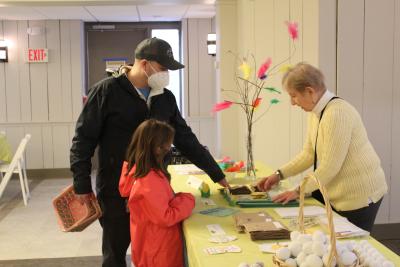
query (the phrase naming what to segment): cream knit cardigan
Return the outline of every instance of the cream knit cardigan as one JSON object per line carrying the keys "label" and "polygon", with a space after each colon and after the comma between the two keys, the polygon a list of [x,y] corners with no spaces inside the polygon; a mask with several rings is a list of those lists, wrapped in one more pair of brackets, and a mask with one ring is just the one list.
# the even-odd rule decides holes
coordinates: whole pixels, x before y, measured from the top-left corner
{"label": "cream knit cardigan", "polygon": [[[366,130],[360,116],[353,106],[341,99],[335,99],[327,104],[322,120],[319,125],[319,117],[314,113],[310,112],[308,119],[307,137],[302,151],[292,160],[280,168],[284,178],[299,174],[314,165],[314,151],[318,124],[319,126],[317,147],[318,163],[318,168],[307,175],[313,176],[317,179],[326,187],[330,201],[334,208],[339,211],[345,211],[358,209],[367,206],[371,201],[376,202],[381,199],[388,189],[385,178],[385,175],[381,166],[379,157],[372,146],[367,136]],[[311,178],[306,187],[306,194],[318,189],[316,184]]]}

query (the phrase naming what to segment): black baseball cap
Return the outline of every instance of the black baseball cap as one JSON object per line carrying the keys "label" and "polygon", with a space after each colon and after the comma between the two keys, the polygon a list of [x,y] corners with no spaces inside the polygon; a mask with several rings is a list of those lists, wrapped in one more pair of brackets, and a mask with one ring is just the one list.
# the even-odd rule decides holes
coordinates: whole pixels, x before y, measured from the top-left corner
{"label": "black baseball cap", "polygon": [[160,64],[164,67],[170,70],[175,70],[184,68],[184,65],[174,59],[172,49],[168,42],[158,38],[155,37],[146,39],[139,43],[135,50],[135,58],[140,59],[144,59],[152,61],[155,61]]}

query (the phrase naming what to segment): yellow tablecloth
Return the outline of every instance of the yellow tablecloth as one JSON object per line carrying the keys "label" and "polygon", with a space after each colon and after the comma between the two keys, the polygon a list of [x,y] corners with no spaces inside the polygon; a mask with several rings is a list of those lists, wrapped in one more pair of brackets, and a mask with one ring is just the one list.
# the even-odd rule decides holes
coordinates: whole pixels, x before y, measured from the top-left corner
{"label": "yellow tablecloth", "polygon": [[12,155],[10,146],[7,141],[5,136],[1,134],[0,135],[0,163],[2,162],[6,163],[10,163],[12,158]]}
{"label": "yellow tablecloth", "polygon": [[[251,241],[249,234],[240,234],[235,230],[234,223],[232,216],[220,217],[210,216],[199,214],[198,211],[203,209],[212,208],[212,206],[207,206],[200,201],[200,192],[186,184],[188,175],[180,175],[175,172],[172,165],[169,170],[172,176],[172,186],[176,192],[190,192],[196,196],[196,207],[191,217],[183,222],[183,227],[187,248],[189,264],[190,267],[237,267],[241,262],[253,263],[260,261],[264,262],[265,266],[272,266],[272,254],[262,253],[258,245],[269,241]],[[228,235],[235,235],[239,239],[225,244],[238,246],[242,249],[242,253],[228,253],[216,255],[208,255],[202,250],[208,247],[217,246],[218,244],[209,242],[210,235],[206,226],[209,224],[219,224]],[[211,189],[211,199],[219,206],[229,207],[228,203],[218,191],[219,185],[214,183],[205,175],[196,175],[196,177],[201,178],[209,184]],[[370,236],[367,240],[389,260],[395,263],[395,266],[400,266],[400,257]],[[233,207],[236,209],[246,212],[266,211],[276,219],[286,225],[288,221],[279,218],[272,208],[243,208]],[[258,171],[256,176],[261,177],[271,174],[272,170],[262,164],[257,164]],[[229,178],[230,184],[242,184],[247,182],[243,179],[239,178]],[[318,204],[315,200],[311,199],[307,199],[305,204]],[[360,238],[355,240],[362,240]]]}

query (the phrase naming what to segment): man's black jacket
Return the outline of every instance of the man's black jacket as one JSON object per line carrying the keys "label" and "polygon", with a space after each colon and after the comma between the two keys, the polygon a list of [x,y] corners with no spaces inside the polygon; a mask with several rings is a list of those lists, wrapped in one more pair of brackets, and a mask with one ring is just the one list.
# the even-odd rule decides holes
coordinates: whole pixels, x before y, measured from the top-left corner
{"label": "man's black jacket", "polygon": [[124,74],[116,78],[111,77],[101,81],[90,90],[88,99],[78,119],[71,149],[70,160],[74,181],[74,188],[76,192],[82,194],[92,192],[90,175],[91,169],[91,159],[98,144],[99,146],[99,167],[96,182],[96,188],[99,196],[119,196],[118,186],[122,164],[125,158],[125,153],[132,136],[137,127],[146,119],[152,118],[168,122],[176,131],[174,144],[190,161],[203,170],[216,182],[224,178],[224,175],[210,154],[200,143],[182,117],[178,109],[174,95],[165,88],[163,93],[152,97],[150,109]]}

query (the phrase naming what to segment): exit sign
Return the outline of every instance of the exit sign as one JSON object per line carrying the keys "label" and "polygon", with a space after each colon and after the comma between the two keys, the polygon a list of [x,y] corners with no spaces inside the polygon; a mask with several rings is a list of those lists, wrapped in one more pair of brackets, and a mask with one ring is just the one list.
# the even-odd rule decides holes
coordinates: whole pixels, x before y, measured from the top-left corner
{"label": "exit sign", "polygon": [[37,63],[48,62],[48,49],[44,48],[39,48],[35,49],[31,48],[28,48],[26,58],[27,58],[27,62],[32,63]]}

